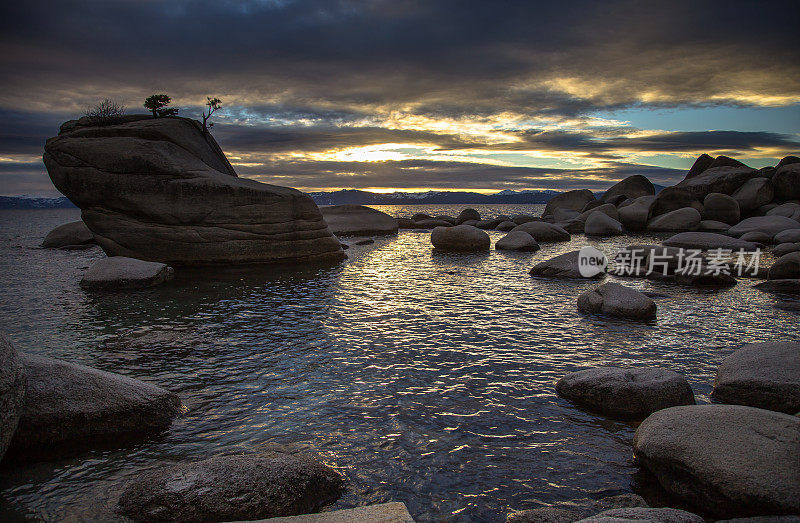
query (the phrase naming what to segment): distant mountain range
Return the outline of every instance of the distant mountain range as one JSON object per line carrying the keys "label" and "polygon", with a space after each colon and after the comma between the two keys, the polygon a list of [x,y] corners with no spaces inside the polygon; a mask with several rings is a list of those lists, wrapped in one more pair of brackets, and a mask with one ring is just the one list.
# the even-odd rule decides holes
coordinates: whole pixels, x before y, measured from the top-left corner
{"label": "distant mountain range", "polygon": [[0,196],[0,209],[42,209],[65,208],[77,208],[74,204],[65,197],[49,198],[23,195],[21,196]]}

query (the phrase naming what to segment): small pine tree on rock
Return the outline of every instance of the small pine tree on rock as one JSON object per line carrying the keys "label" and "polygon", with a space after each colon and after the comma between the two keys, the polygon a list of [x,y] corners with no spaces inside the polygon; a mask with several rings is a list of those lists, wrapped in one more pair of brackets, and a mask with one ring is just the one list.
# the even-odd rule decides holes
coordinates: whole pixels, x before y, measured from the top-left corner
{"label": "small pine tree on rock", "polygon": [[154,94],[147,98],[144,103],[144,107],[151,110],[154,118],[171,116],[175,116],[179,113],[177,108],[170,108],[166,107],[171,103],[171,97],[165,94]]}

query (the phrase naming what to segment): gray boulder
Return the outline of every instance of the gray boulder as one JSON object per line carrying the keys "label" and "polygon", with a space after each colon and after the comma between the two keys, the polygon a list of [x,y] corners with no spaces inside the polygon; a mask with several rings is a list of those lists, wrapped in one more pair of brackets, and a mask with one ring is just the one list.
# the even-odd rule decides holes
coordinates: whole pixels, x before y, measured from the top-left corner
{"label": "gray boulder", "polygon": [[102,259],[94,263],[86,272],[80,282],[80,286],[85,289],[94,290],[139,289],[161,284],[174,278],[174,270],[165,264],[156,262],[149,262],[121,256],[116,256]]}
{"label": "gray boulder", "polygon": [[639,495],[630,493],[610,496],[598,499],[587,498],[574,500],[554,505],[513,512],[507,516],[506,523],[572,523],[577,520],[603,511],[620,508],[637,507],[647,507],[645,500]]}
{"label": "gray boulder", "polygon": [[758,244],[720,234],[705,232],[683,232],[675,235],[664,241],[662,245],[681,248],[688,248],[705,250],[714,249],[724,249],[754,251],[759,248]]}
{"label": "gray boulder", "polygon": [[650,470],[663,488],[687,502],[720,518],[767,514],[795,514],[800,512],[800,469],[797,458],[800,453],[800,418],[767,410],[735,405],[700,405],[672,407],[655,412],[642,422],[636,431],[633,443],[634,456],[640,465]]}
{"label": "gray boulder", "polygon": [[776,260],[770,268],[768,274],[768,280],[785,279],[795,279],[800,278],[800,252],[790,252],[792,253],[785,254]]}
{"label": "gray boulder", "polygon": [[436,227],[431,234],[431,242],[436,249],[447,251],[461,251],[466,252],[485,251],[489,250],[491,243],[490,237],[486,232],[471,225],[462,224],[452,227]]}
{"label": "gray boulder", "polygon": [[180,414],[183,408],[178,396],[160,387],[125,376],[38,355],[19,353],[27,376],[27,389],[21,417],[7,454],[15,460],[24,460],[55,457],[60,458],[72,455],[83,449],[118,442],[126,437],[139,436],[161,432],[169,427],[173,418]]}
{"label": "gray boulder", "polygon": [[438,227],[453,227],[453,224],[447,221],[442,220],[438,219],[425,219],[414,222],[416,228],[432,229]]}
{"label": "gray boulder", "polygon": [[558,226],[550,223],[533,221],[522,224],[514,228],[511,232],[521,231],[530,234],[538,243],[549,242],[569,241],[571,237],[570,233]]}
{"label": "gray boulder", "polygon": [[477,221],[479,222],[474,225],[478,228],[486,230],[492,230],[496,228],[503,220],[493,219],[483,220]]}
{"label": "gray boulder", "polygon": [[227,455],[189,463],[165,463],[158,467],[139,473],[124,486],[116,508],[118,512],[136,521],[176,521],[189,522],[255,520],[316,512],[340,497],[344,489],[344,483],[340,474],[313,457],[272,452],[252,455]]}
{"label": "gray boulder", "polygon": [[480,221],[481,219],[480,213],[476,210],[471,208],[466,208],[460,212],[456,220],[456,225],[462,224],[468,221]]}
{"label": "gray boulder", "polygon": [[787,202],[780,205],[776,205],[770,209],[765,213],[767,216],[771,216],[775,215],[780,216],[796,219],[797,218],[793,218],[800,210],[800,204],[793,202]]}
{"label": "gray boulder", "polygon": [[754,211],[760,207],[769,203],[773,200],[774,194],[772,183],[768,178],[760,177],[756,177],[748,180],[738,189],[731,196],[737,201],[742,212],[747,213]]}
{"label": "gray boulder", "polygon": [[562,193],[551,199],[547,204],[543,213],[542,217],[553,216],[556,209],[561,208],[569,209],[580,212],[590,202],[596,199],[594,195],[590,190],[584,189],[580,190],[573,190]]}
{"label": "gray boulder", "polygon": [[132,115],[117,119],[109,125],[96,126],[93,120],[86,118],[62,124],[59,135],[47,141],[43,159],[54,186],[82,210],[82,219],[107,254],[178,265],[322,261],[331,262],[343,259],[344,253],[310,196],[299,191],[238,178],[211,134],[203,131],[199,122],[183,118],[152,118],[146,115]]}
{"label": "gray boulder", "polygon": [[773,243],[773,239],[772,235],[764,232],[758,231],[752,231],[744,234],[740,236],[741,240],[759,244],[763,246]]}
{"label": "gray boulder", "polygon": [[714,162],[714,158],[707,154],[703,153],[697,158],[692,166],[688,172],[685,178],[691,178],[700,174],[706,170],[711,167]]}
{"label": "gray boulder", "polygon": [[346,509],[340,509],[311,514],[270,518],[260,523],[415,523],[403,502],[388,502]]}
{"label": "gray boulder", "polygon": [[702,517],[687,511],[668,507],[662,508],[638,507],[632,508],[621,508],[608,510],[587,518],[579,520],[579,523],[688,523],[704,523],[705,521]]}
{"label": "gray boulder", "polygon": [[42,248],[61,248],[82,245],[91,245],[97,243],[92,233],[83,221],[75,221],[57,227],[48,233],[42,243]]}
{"label": "gray boulder", "polygon": [[541,221],[541,218],[535,217],[531,215],[523,214],[518,214],[511,217],[513,218],[510,220],[519,225],[525,223],[533,221]]}
{"label": "gray boulder", "polygon": [[770,280],[763,282],[761,282],[753,286],[755,288],[765,292],[773,292],[787,294],[800,294],[800,279],[777,279],[775,280]]}
{"label": "gray boulder", "polygon": [[397,220],[385,213],[369,207],[358,205],[335,205],[321,207],[320,211],[332,233],[338,236],[365,236],[395,234],[398,230]]}
{"label": "gray boulder", "polygon": [[656,195],[650,209],[650,217],[659,216],[680,209],[691,207],[699,211],[703,212],[703,206],[700,199],[694,194],[684,189],[674,186],[665,188]]}
{"label": "gray boulder", "polygon": [[528,233],[521,231],[518,231],[509,233],[495,243],[495,249],[500,250],[504,250],[527,251],[532,252],[538,250],[539,246],[535,239]]}
{"label": "gray boulder", "polygon": [[[564,278],[568,279],[577,278],[583,278],[579,269],[579,251],[571,251],[539,263],[530,270],[530,276],[549,278]],[[603,277],[606,273],[601,273],[593,276],[593,279],[598,279]]]}
{"label": "gray boulder", "polygon": [[26,389],[26,373],[17,353],[11,344],[1,332],[0,334],[0,460],[1,462],[17,428],[23,408]]}
{"label": "gray boulder", "polygon": [[655,194],[655,189],[652,183],[645,176],[639,175],[633,175],[622,180],[605,191],[600,200],[605,203],[621,195],[627,198],[637,198],[641,196],[649,196]]}
{"label": "gray boulder", "polygon": [[777,243],[789,243],[800,242],[800,225],[798,228],[794,229],[785,230],[775,234],[773,239]]}
{"label": "gray boulder", "polygon": [[586,235],[609,236],[621,235],[625,232],[622,224],[613,218],[599,210],[596,210],[589,215],[584,225],[584,231]]}
{"label": "gray boulder", "polygon": [[800,343],[792,342],[765,342],[745,345],[728,356],[718,368],[712,395],[718,402],[756,407],[791,414],[800,412]]}
{"label": "gray boulder", "polygon": [[583,292],[578,298],[577,305],[578,310],[584,313],[590,313],[601,314],[639,320],[648,320],[656,317],[656,305],[653,300],[636,290],[610,281],[590,291]]}
{"label": "gray boulder", "polygon": [[776,166],[776,170],[779,169],[785,165],[800,163],[800,157],[790,155],[783,158],[782,158]]}
{"label": "gray boulder", "polygon": [[759,172],[746,166],[737,167],[725,166],[711,167],[700,174],[691,178],[687,178],[674,186],[687,191],[697,199],[701,200],[711,193],[719,193],[731,195],[748,180],[756,176]]}
{"label": "gray boulder", "polygon": [[695,405],[695,400],[692,390],[685,378],[679,374],[665,369],[655,368],[633,368],[597,367],[567,374],[555,384],[558,395],[581,407],[617,418],[633,420],[643,419],[652,413],[665,408],[680,405]]}
{"label": "gray boulder", "polygon": [[578,219],[574,219],[564,222],[557,222],[552,225],[554,225],[561,228],[567,232],[571,234],[579,234],[584,232],[584,222]]}
{"label": "gray boulder", "polygon": [[787,241],[786,243],[782,243],[774,247],[772,251],[774,255],[779,257],[790,253],[800,251],[800,242],[796,242],[792,243]]}
{"label": "gray boulder", "polygon": [[662,231],[692,231],[698,229],[701,219],[700,213],[696,208],[686,207],[656,217],[649,221],[647,225],[647,230],[655,232]]}
{"label": "gray boulder", "polygon": [[499,224],[495,229],[502,232],[508,232],[514,229],[518,224],[512,221],[504,221]]}
{"label": "gray boulder", "polygon": [[619,213],[617,207],[610,203],[600,205],[596,206],[579,214],[576,218],[585,222],[589,216],[597,212],[603,213],[616,220],[619,218]]}
{"label": "gray boulder", "polygon": [[738,223],[740,221],[741,211],[738,200],[728,195],[720,193],[709,193],[703,201],[703,220],[713,220],[725,223],[731,225]]}
{"label": "gray boulder", "polygon": [[635,231],[642,230],[646,227],[651,212],[651,208],[655,201],[656,196],[644,196],[635,199],[632,203],[618,208],[618,212],[619,220],[627,230],[631,230]]}
{"label": "gray boulder", "polygon": [[702,220],[699,225],[698,231],[705,232],[710,232],[725,233],[730,229],[730,225],[726,223],[712,220]]}
{"label": "gray boulder", "polygon": [[772,237],[782,231],[792,229],[797,229],[800,222],[787,217],[774,215],[772,216],[761,216],[751,217],[743,220],[729,229],[728,233],[732,236],[740,237],[744,234],[750,232],[762,232]]}
{"label": "gray boulder", "polygon": [[775,190],[775,198],[780,201],[795,200],[800,199],[800,163],[793,163],[784,165],[777,169],[772,178],[772,182]]}
{"label": "gray boulder", "polygon": [[568,221],[579,217],[581,213],[577,211],[571,209],[565,208],[559,208],[554,211],[553,215],[553,219],[555,222]]}

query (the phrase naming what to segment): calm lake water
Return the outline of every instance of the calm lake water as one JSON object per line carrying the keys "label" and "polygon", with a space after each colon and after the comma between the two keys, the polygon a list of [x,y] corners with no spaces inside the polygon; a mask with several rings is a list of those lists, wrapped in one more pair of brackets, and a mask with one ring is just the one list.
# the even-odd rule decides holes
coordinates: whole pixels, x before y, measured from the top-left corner
{"label": "calm lake water", "polygon": [[[178,271],[176,280],[162,287],[119,294],[90,294],[79,289],[80,274],[103,252],[39,250],[38,245],[52,227],[80,218],[77,210],[0,211],[0,326],[19,350],[40,353],[151,381],[178,393],[189,409],[163,436],[123,448],[92,452],[73,459],[0,470],[0,519],[107,519],[120,485],[131,473],[162,460],[195,460],[222,453],[276,448],[314,451],[347,475],[349,490],[333,508],[402,500],[418,521],[503,521],[507,512],[583,497],[630,491],[636,469],[630,461],[634,426],[580,411],[554,395],[554,382],[566,372],[597,365],[662,366],[685,374],[701,403],[708,402],[716,367],[725,356],[744,343],[775,339],[800,341],[798,305],[751,288],[751,279],[727,290],[694,290],[646,280],[625,280],[630,286],[664,292],[672,297],[658,300],[658,321],[639,323],[580,315],[575,298],[596,282],[536,280],[527,275],[532,264],[591,243],[609,254],[629,242],[660,241],[662,237],[638,236],[595,241],[576,234],[570,243],[546,244],[538,253],[433,254],[428,234],[406,231],[348,251],[350,259],[339,266],[288,270],[275,267]],[[419,212],[456,214],[463,206],[378,207],[397,217]],[[524,211],[540,214],[542,206],[475,206],[486,216]],[[490,231],[493,241],[504,234]]]}

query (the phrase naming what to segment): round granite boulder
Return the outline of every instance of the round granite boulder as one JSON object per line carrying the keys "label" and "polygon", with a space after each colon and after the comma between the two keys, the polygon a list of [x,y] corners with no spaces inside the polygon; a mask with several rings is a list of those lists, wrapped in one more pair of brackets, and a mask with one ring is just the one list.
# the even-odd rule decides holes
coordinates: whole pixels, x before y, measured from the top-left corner
{"label": "round granite boulder", "polygon": [[800,278],[800,252],[793,252],[783,255],[769,268],[768,277],[769,280],[782,279],[795,279]]}
{"label": "round granite boulder", "polygon": [[774,235],[774,241],[777,243],[789,243],[800,242],[800,227],[794,229],[784,230]]}
{"label": "round granite boulder", "polygon": [[538,243],[551,242],[570,241],[571,235],[561,227],[553,224],[539,221],[533,221],[516,226],[511,232],[521,231],[530,234]]}
{"label": "round granite boulder", "polygon": [[718,402],[750,406],[792,414],[800,411],[800,342],[764,342],[746,345],[735,351],[724,360],[718,369],[712,395]]}
{"label": "round granite boulder", "polygon": [[800,222],[787,217],[776,215],[770,216],[757,216],[748,218],[731,227],[728,232],[731,236],[740,237],[746,233],[753,232],[761,232],[773,237],[784,230],[797,229]]}
{"label": "round granite boulder", "polygon": [[434,228],[431,234],[431,241],[435,249],[446,251],[457,251],[468,252],[485,251],[489,250],[491,243],[490,237],[486,232],[471,225],[462,224],[452,227],[438,227]]}
{"label": "round granite boulder", "polygon": [[755,177],[748,180],[738,189],[731,195],[738,203],[740,208],[743,213],[749,213],[771,202],[774,196],[774,191],[772,183],[769,178],[759,177]]}
{"label": "round granite boulder", "polygon": [[[532,268],[529,272],[531,276],[546,278],[571,279],[575,279],[584,278],[580,271],[579,260],[580,251],[576,250],[562,254],[550,259],[539,263]],[[591,277],[597,279],[605,277],[605,272],[601,272]]]}
{"label": "round granite boulder", "polygon": [[510,232],[495,243],[495,250],[508,250],[533,252],[539,249],[539,246],[535,239],[528,233],[521,231],[514,232]]}
{"label": "round granite boulder", "polygon": [[791,243],[787,242],[775,246],[772,251],[775,256],[780,257],[787,254],[794,252],[800,251],[800,242]]}
{"label": "round granite boulder", "polygon": [[737,224],[740,220],[740,207],[738,201],[732,197],[728,195],[720,193],[709,193],[703,201],[703,220],[712,220],[726,223],[730,225]]}
{"label": "round granite boulder", "polygon": [[655,201],[656,196],[642,196],[634,200],[630,204],[618,207],[619,220],[627,230],[633,230],[637,231],[645,228],[651,213],[651,208]]}
{"label": "round granite boulder", "polygon": [[23,408],[26,389],[26,376],[24,368],[14,348],[4,335],[0,332],[0,460],[1,462],[16,430]]}
{"label": "round granite boulder", "polygon": [[609,282],[581,294],[577,301],[577,307],[580,312],[592,314],[601,314],[637,320],[647,320],[655,318],[657,308],[655,302],[649,297],[634,289],[613,282]]}
{"label": "round granite boulder", "polygon": [[647,230],[655,232],[664,231],[695,231],[699,226],[702,218],[700,213],[697,209],[690,207],[686,207],[663,214],[652,219],[647,224]]}
{"label": "round granite boulder", "polygon": [[81,287],[88,290],[140,289],[161,284],[174,278],[174,270],[165,264],[156,262],[149,262],[121,256],[117,256],[102,259],[94,263],[86,272],[80,282]]}
{"label": "round granite boulder", "polygon": [[332,233],[338,236],[366,236],[396,234],[398,230],[397,220],[387,214],[372,208],[360,205],[336,205],[320,207],[320,211]]}
{"label": "round granite boulder", "polygon": [[615,236],[624,234],[624,228],[621,223],[607,214],[599,210],[595,210],[588,217],[584,225],[584,231],[586,235],[599,236]]}
{"label": "round granite boulder", "polygon": [[633,420],[643,419],[652,413],[665,408],[680,405],[694,405],[695,401],[692,390],[685,378],[679,374],[665,369],[655,368],[635,368],[597,367],[567,374],[556,383],[556,390],[558,395],[581,407],[617,418]]}
{"label": "round granite boulder", "polygon": [[463,224],[465,222],[474,220],[475,221],[480,221],[481,219],[480,213],[476,210],[471,208],[466,208],[460,212],[456,220],[457,225]]}
{"label": "round granite boulder", "polygon": [[772,182],[774,186],[776,199],[780,201],[795,200],[800,199],[800,163],[793,163],[784,165],[777,169],[772,178]]}
{"label": "round granite boulder", "polygon": [[42,243],[42,248],[62,248],[74,246],[92,245],[97,243],[92,232],[89,229],[84,222],[80,221],[72,222],[57,227],[48,233]]}
{"label": "round granite boulder", "polygon": [[495,230],[497,230],[503,232],[508,232],[514,229],[518,224],[512,221],[504,221],[502,222],[496,226]]}
{"label": "round granite boulder", "polygon": [[581,212],[588,203],[596,200],[594,194],[587,189],[568,191],[557,195],[548,202],[542,215],[543,218],[554,215],[555,210],[560,208],[571,209],[571,210]]}
{"label": "round granite boulder", "polygon": [[617,183],[604,192],[600,200],[605,203],[621,196],[628,198],[636,198],[642,196],[655,195],[655,189],[652,183],[649,179],[642,175],[634,175],[626,178]]}

